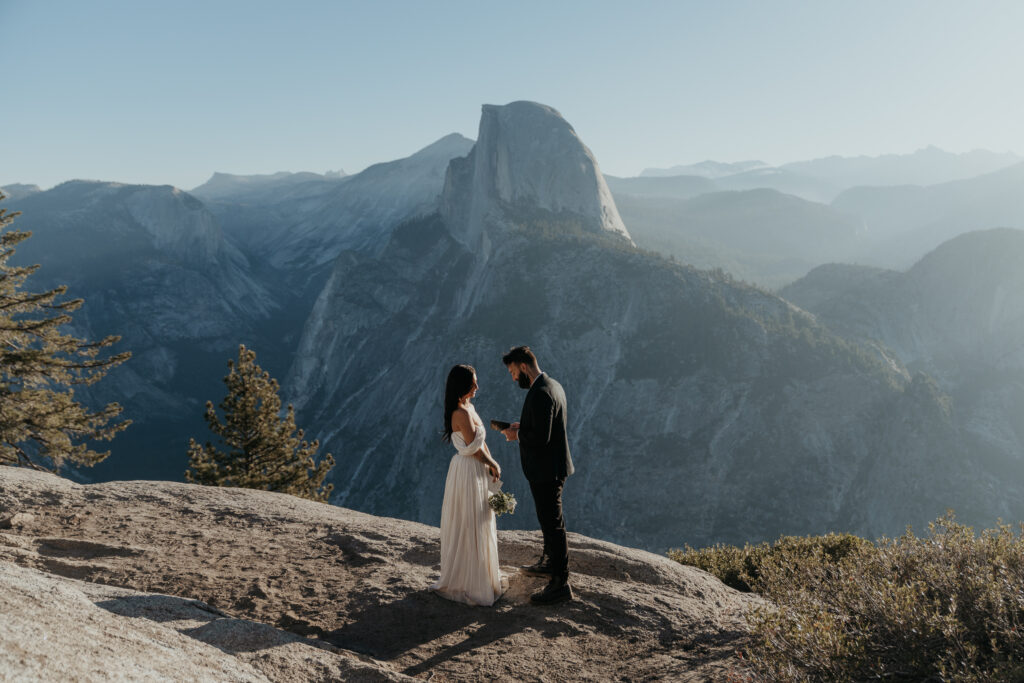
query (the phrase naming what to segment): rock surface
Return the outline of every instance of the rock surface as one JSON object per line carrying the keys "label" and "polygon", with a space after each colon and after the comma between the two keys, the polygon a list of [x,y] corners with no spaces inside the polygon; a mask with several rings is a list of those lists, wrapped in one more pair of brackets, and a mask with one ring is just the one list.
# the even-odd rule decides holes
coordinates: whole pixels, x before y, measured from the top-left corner
{"label": "rock surface", "polygon": [[[0,609],[5,617],[0,623],[0,680],[136,681],[143,680],[232,681],[339,680],[404,680],[408,678],[376,663],[368,663],[327,644],[249,620],[232,617],[197,600],[137,591],[66,578],[56,574],[4,563],[0,572]],[[72,551],[73,544],[52,544]]]}
{"label": "rock surface", "polygon": [[537,557],[539,533],[499,531],[499,551],[511,588],[492,609],[451,603],[425,590],[438,573],[438,529],[419,524],[372,516],[274,493],[157,482],[116,482],[83,486],[43,473],[0,466],[0,517],[31,515],[26,524],[0,532],[0,637],[6,645],[0,656],[0,678],[60,678],[74,680],[134,680],[148,676],[210,680],[402,680],[409,675],[444,680],[722,680],[731,666],[734,651],[746,640],[743,612],[762,603],[758,597],[735,592],[705,573],[658,556],[571,534],[574,602],[542,609],[528,604],[528,594],[542,586],[542,580],[518,574],[511,568]]}
{"label": "rock surface", "polygon": [[440,212],[459,240],[474,246],[488,224],[528,210],[534,214],[551,214],[562,220],[577,219],[585,231],[614,233],[629,240],[629,234],[619,215],[610,191],[593,155],[578,137],[570,124],[553,108],[533,102],[520,101],[501,106],[484,104],[476,143],[468,157],[453,160],[448,168]]}

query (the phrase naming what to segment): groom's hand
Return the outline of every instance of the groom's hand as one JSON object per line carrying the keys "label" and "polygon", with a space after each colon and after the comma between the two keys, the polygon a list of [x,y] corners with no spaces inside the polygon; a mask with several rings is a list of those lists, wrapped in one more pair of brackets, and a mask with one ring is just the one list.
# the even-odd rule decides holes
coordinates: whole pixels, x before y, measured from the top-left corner
{"label": "groom's hand", "polygon": [[501,431],[505,437],[507,441],[511,442],[518,441],[518,434],[520,423],[516,422],[511,425],[506,429]]}

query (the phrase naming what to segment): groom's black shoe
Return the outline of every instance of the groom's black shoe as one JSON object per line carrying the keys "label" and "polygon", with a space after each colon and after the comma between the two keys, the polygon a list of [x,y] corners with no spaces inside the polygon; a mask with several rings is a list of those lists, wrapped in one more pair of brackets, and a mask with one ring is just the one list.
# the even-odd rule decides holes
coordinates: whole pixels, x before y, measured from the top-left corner
{"label": "groom's black shoe", "polygon": [[543,591],[541,591],[531,596],[531,603],[540,605],[553,604],[574,599],[574,597],[566,576],[561,576],[552,578],[552,579]]}
{"label": "groom's black shoe", "polygon": [[536,565],[522,566],[519,570],[525,574],[535,576],[548,577],[552,576],[552,570],[550,564],[538,562]]}
{"label": "groom's black shoe", "polygon": [[549,577],[552,575],[552,571],[551,566],[546,554],[542,554],[539,560],[534,565],[524,565],[520,567],[520,571],[525,574],[536,576]]}

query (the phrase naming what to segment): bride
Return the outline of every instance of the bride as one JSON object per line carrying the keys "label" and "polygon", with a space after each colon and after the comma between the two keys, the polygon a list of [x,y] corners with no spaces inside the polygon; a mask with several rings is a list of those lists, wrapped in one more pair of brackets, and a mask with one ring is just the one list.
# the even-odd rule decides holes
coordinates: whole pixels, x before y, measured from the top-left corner
{"label": "bride", "polygon": [[474,605],[490,606],[503,594],[499,569],[495,516],[488,504],[488,481],[500,479],[501,470],[485,443],[485,428],[471,401],[477,390],[475,369],[467,365],[456,365],[449,372],[446,384],[444,402],[444,440],[452,443],[458,452],[452,457],[447,476],[441,514],[441,577],[430,588],[445,598]]}

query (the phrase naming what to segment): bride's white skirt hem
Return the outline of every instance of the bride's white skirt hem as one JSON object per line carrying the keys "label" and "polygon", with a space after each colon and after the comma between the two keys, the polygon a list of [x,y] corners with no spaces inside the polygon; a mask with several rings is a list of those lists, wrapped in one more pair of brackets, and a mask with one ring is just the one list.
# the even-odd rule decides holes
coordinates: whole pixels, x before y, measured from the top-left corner
{"label": "bride's white skirt hem", "polygon": [[452,601],[474,606],[491,606],[499,600],[509,588],[509,580],[507,576],[502,574],[500,580],[500,589],[493,591],[493,596],[489,602],[486,596],[477,594],[473,595],[463,590],[453,590],[436,582],[427,589],[445,599]]}

